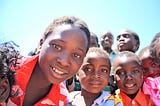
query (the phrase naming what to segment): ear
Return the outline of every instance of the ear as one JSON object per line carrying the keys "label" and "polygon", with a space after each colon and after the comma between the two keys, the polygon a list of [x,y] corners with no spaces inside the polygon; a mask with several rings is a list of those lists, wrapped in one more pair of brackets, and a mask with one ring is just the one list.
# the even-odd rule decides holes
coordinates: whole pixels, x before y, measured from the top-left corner
{"label": "ear", "polygon": [[138,49],[139,45],[140,45],[138,40],[136,40],[136,43],[133,49],[134,49],[135,53]]}
{"label": "ear", "polygon": [[44,39],[40,39],[36,52],[37,55],[39,53],[41,48],[42,48],[43,40]]}

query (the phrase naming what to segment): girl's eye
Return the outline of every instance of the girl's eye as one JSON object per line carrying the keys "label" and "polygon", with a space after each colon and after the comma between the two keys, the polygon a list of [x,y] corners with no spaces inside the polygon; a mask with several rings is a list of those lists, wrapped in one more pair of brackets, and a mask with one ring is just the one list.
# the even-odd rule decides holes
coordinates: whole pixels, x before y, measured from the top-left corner
{"label": "girl's eye", "polygon": [[52,47],[58,50],[61,50],[63,48],[59,45],[55,44],[51,44]]}

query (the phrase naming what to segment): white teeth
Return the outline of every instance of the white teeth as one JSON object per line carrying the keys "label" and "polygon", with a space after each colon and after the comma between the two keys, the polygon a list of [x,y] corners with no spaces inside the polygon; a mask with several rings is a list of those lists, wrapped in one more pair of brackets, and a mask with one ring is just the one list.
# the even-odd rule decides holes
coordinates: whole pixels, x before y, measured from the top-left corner
{"label": "white teeth", "polygon": [[59,74],[64,74],[64,73],[54,68],[53,69],[54,71]]}

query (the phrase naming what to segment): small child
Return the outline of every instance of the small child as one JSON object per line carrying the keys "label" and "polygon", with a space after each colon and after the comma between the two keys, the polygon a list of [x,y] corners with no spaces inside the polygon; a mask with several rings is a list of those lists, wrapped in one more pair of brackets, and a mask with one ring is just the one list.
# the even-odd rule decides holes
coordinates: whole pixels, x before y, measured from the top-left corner
{"label": "small child", "polygon": [[15,80],[14,78],[15,74],[15,70],[14,72],[13,67],[17,67],[15,66],[19,64],[18,63],[17,61],[20,57],[18,56],[20,56],[18,51],[16,51],[12,43],[10,42],[6,42],[2,44],[0,44],[0,106],[5,106],[12,105],[10,100],[8,99],[12,96],[14,96],[11,93],[12,86],[15,84]]}
{"label": "small child", "polygon": [[93,47],[91,48],[90,48],[86,56],[80,69],[77,74],[77,77],[78,75],[81,86],[81,91],[75,91],[70,93],[69,96],[69,101],[68,106],[121,106],[121,103],[119,99],[115,98],[116,97],[102,90],[107,86],[109,78],[110,73],[111,65],[109,57],[109,54],[102,49],[97,47]]}
{"label": "small child", "polygon": [[160,70],[159,63],[158,65],[155,61],[155,59],[151,54],[150,47],[148,46],[146,47],[140,51],[139,56],[140,60],[142,61],[142,65],[144,68],[144,79],[143,90],[144,94],[146,94],[150,95],[151,99],[152,99],[156,106],[159,106],[160,104]]}
{"label": "small child", "polygon": [[115,59],[113,62],[113,67],[114,77],[117,85],[119,89],[119,92],[116,92],[120,99],[122,100],[123,106],[154,106],[153,102],[150,98],[150,97],[144,94],[141,89],[143,82],[143,68],[141,64],[141,62],[138,57],[137,55],[132,52],[128,51],[122,51],[124,52],[120,52],[120,53]]}

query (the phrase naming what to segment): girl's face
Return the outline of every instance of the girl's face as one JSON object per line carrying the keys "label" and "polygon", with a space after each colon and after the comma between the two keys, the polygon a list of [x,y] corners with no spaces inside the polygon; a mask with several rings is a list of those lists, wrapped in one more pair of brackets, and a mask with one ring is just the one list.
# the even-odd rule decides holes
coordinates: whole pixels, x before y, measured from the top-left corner
{"label": "girl's face", "polygon": [[39,58],[39,65],[46,78],[48,79],[50,83],[59,83],[73,76],[78,70],[81,65],[86,54],[88,45],[88,41],[86,35],[86,33],[82,30],[72,25],[60,25],[55,28],[54,32],[48,35],[48,37],[44,40],[42,46],[41,44],[41,48]]}
{"label": "girl's face", "polygon": [[82,66],[78,73],[79,80],[81,84],[82,89],[84,89],[86,91],[93,93],[98,93],[106,87],[108,83],[110,70],[110,63],[109,59],[93,52],[92,52],[88,54],[87,55],[87,56],[84,61]]}
{"label": "girl's face", "polygon": [[122,57],[120,57],[116,58],[116,62],[114,64],[114,72],[115,72],[114,74],[118,88],[127,94],[132,94],[136,93],[140,88],[141,90],[141,88],[143,81],[143,69],[137,61],[136,58],[132,57],[128,57],[124,56]]}

